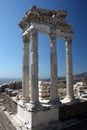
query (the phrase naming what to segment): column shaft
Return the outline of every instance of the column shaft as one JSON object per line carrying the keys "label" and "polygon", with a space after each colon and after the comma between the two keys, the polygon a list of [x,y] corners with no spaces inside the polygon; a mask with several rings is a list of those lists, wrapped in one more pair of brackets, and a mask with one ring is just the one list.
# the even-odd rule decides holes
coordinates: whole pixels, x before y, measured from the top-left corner
{"label": "column shaft", "polygon": [[38,94],[38,34],[37,30],[33,29],[31,31],[31,103],[34,104],[38,104],[39,101],[37,100],[39,99]]}
{"label": "column shaft", "polygon": [[66,99],[70,101],[73,100],[74,96],[73,89],[73,72],[72,59],[72,40],[71,39],[67,39],[65,40],[66,50],[66,80],[67,92]]}
{"label": "column shaft", "polygon": [[58,88],[57,75],[57,58],[56,45],[56,33],[51,33],[50,36],[50,58],[51,72],[51,80],[50,78],[51,82],[50,90],[51,94],[51,101],[55,101],[58,100]]}
{"label": "column shaft", "polygon": [[22,93],[23,99],[28,100],[29,100],[29,40],[26,36],[24,39],[23,37],[23,70],[22,74],[23,72],[22,77]]}

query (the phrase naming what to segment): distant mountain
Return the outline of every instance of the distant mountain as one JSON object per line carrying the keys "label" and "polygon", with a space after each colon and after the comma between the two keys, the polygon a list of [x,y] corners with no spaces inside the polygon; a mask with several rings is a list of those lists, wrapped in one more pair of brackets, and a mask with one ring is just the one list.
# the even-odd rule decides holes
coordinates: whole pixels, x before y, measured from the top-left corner
{"label": "distant mountain", "polygon": [[85,72],[83,73],[74,75],[74,77],[81,78],[87,78],[87,72]]}
{"label": "distant mountain", "polygon": [[[87,79],[87,72],[83,72],[85,73],[77,74],[73,75],[73,80],[80,79]],[[62,77],[57,78],[60,80],[66,80],[66,76],[64,76]]]}
{"label": "distant mountain", "polygon": [[[80,78],[87,78],[87,72],[83,72],[85,73],[77,74],[73,75],[73,79]],[[40,81],[48,81],[49,83],[50,79],[51,78],[41,78],[43,79],[39,78]],[[66,76],[62,76],[57,78],[59,79],[57,80],[64,80],[65,81],[66,80]]]}

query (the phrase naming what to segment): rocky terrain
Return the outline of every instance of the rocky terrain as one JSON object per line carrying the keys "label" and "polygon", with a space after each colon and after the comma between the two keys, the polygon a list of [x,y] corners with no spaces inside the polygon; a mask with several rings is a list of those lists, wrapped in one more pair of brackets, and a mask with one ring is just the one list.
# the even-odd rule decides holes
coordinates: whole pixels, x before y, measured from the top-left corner
{"label": "rocky terrain", "polygon": [[0,130],[16,130],[12,123],[11,122],[0,108]]}
{"label": "rocky terrain", "polygon": [[[83,74],[74,75],[73,78],[73,82],[74,94],[75,96],[79,96],[80,94],[84,93],[84,89],[85,90],[87,91],[87,73],[83,73]],[[5,92],[7,95],[12,96],[16,96],[18,94],[18,90],[21,90],[22,86],[22,82],[20,81],[11,81],[13,82],[2,84],[0,86],[0,93]],[[39,95],[40,99],[44,100],[42,99],[48,100],[50,97],[50,80],[48,79],[44,80],[39,81],[38,85],[39,89]],[[62,77],[58,79],[58,94],[61,100],[62,99],[66,96],[66,81],[65,77]]]}
{"label": "rocky terrain", "polygon": [[[81,129],[80,125],[81,126],[85,128],[83,129],[86,130],[86,122],[87,124],[86,114],[85,114],[87,110],[87,103],[83,102],[84,101],[87,101],[87,98],[87,97],[84,98],[80,96],[82,96],[84,93],[86,96],[87,89],[87,73],[83,73],[85,74],[78,75],[80,76],[76,75],[75,74],[73,82],[74,94],[75,96],[80,98],[84,100],[82,102],[84,103],[77,103],[77,107],[67,105],[63,107],[64,106],[60,107],[60,117],[62,121],[65,120],[66,119],[70,118],[70,120],[63,123],[63,121],[62,123],[62,127],[64,123],[64,126],[61,130],[66,129],[66,130],[77,129]],[[12,124],[9,119],[8,119],[4,113],[5,109],[8,110],[9,110],[13,113],[17,111],[17,107],[15,103],[10,99],[13,97],[17,97],[17,101],[21,92],[22,86],[22,82],[20,81],[11,81],[13,82],[2,84],[0,86],[0,106],[1,108],[3,103],[3,110],[0,109],[0,130],[15,130],[14,126]],[[47,79],[47,81],[39,81],[39,86],[38,84],[39,90],[39,96],[41,100],[48,100],[50,97],[50,83]],[[60,98],[61,99],[65,97],[66,95],[66,82],[65,77],[63,77],[58,80],[58,94]],[[51,130],[55,130],[60,129],[56,126],[55,128],[53,124],[53,129]],[[75,119],[72,119],[73,115],[74,117],[76,113],[77,117]],[[81,115],[82,114],[81,118],[82,119],[78,118],[78,115]],[[81,107],[80,105],[82,105],[82,109]],[[66,127],[67,125],[67,128],[64,128],[64,127]],[[67,112],[64,111],[68,110],[67,111]],[[85,119],[83,118],[84,116],[85,118]],[[48,128],[49,130],[51,129],[49,128]],[[73,124],[74,121],[74,126]],[[71,127],[70,125],[71,122]],[[61,123],[60,124],[61,126]],[[59,127],[59,124],[58,125]]]}

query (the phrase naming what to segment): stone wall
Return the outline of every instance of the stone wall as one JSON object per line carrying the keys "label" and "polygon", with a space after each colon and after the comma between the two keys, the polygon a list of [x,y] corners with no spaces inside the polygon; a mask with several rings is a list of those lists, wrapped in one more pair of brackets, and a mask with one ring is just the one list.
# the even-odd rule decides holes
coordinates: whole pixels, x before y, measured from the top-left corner
{"label": "stone wall", "polygon": [[[50,82],[44,81],[39,81],[39,87],[38,85],[39,89],[39,96],[41,100],[49,100],[50,98]],[[61,99],[65,97],[66,95],[66,82],[64,81],[59,81],[58,84],[58,94],[60,98]]]}
{"label": "stone wall", "polygon": [[87,101],[83,101],[85,102],[78,102],[74,104],[75,103],[71,104],[67,104],[60,106],[59,111],[59,119],[61,120],[65,120],[75,118],[79,119],[77,118],[87,117]]}
{"label": "stone wall", "polygon": [[[74,118],[85,117],[87,116],[87,101],[81,102],[83,101],[80,101],[74,104],[61,104],[59,107],[59,119],[61,120],[65,120]],[[0,93],[0,101],[2,98],[3,100],[2,99],[3,102],[3,103],[6,107],[7,108],[12,112],[15,113],[17,112],[17,106],[16,102],[15,102],[7,95],[2,93],[1,95]]]}
{"label": "stone wall", "polygon": [[50,82],[39,81],[39,97],[42,101],[44,99],[45,100],[50,98]]}
{"label": "stone wall", "polygon": [[5,92],[6,87],[7,88],[14,89],[16,90],[17,89],[21,89],[22,87],[22,82],[20,81],[12,81],[14,82],[7,83],[0,85],[0,94],[1,92]]}

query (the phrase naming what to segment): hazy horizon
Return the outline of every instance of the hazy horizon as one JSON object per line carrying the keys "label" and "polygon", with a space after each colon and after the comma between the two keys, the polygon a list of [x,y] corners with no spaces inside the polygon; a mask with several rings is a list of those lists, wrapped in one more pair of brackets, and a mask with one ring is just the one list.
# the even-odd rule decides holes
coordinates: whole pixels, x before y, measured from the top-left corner
{"label": "hazy horizon", "polygon": [[[21,80],[23,78],[21,77],[0,77],[0,79],[4,80],[3,79],[9,80],[10,79],[16,80],[15,79],[19,80],[17,79]],[[50,77],[39,77],[39,79],[50,79]],[[72,75],[78,75],[82,74],[87,73],[87,72],[81,72],[83,73],[78,73]],[[66,77],[66,75],[60,75],[57,77]]]}

